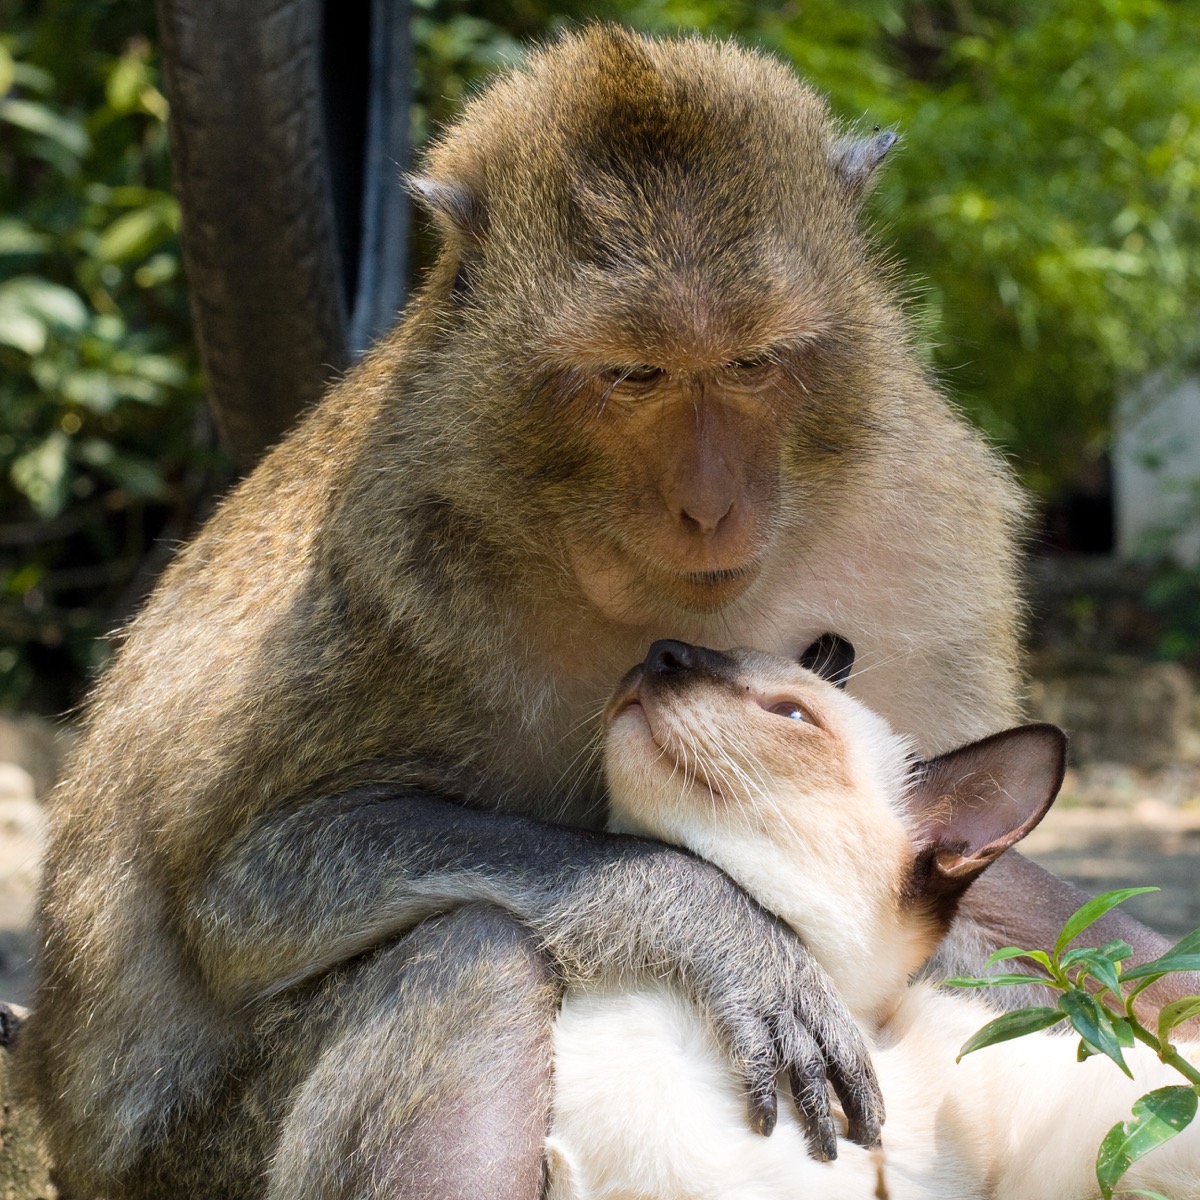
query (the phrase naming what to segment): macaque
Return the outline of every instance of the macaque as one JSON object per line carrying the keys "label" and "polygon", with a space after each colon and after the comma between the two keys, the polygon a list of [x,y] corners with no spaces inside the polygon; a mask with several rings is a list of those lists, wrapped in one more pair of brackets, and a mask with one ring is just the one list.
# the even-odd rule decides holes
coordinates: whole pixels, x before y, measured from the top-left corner
{"label": "macaque", "polygon": [[[659,637],[793,654],[832,627],[859,648],[853,690],[931,755],[1014,722],[1018,712],[1016,538],[1026,506],[1006,467],[939,393],[914,353],[911,323],[859,220],[864,193],[895,136],[845,134],[818,95],[769,57],[696,38],[658,42],[602,25],[564,36],[473,98],[411,182],[442,237],[438,260],[400,323],[236,489],[167,571],[93,695],[73,764],[55,799],[41,902],[40,986],[19,1050],[27,1086],[39,1101],[61,1185],[71,1197],[536,1197],[550,1096],[550,1029],[561,988],[607,974],[673,978],[712,1024],[755,1130],[768,1134],[777,1116],[776,1078],[787,1077],[815,1146],[828,1145],[834,1091],[857,1143],[875,1143],[883,1113],[864,1043],[826,975],[798,939],[715,866],[652,840],[606,833],[595,721],[614,680]],[[1027,915],[999,865],[996,914]]]}

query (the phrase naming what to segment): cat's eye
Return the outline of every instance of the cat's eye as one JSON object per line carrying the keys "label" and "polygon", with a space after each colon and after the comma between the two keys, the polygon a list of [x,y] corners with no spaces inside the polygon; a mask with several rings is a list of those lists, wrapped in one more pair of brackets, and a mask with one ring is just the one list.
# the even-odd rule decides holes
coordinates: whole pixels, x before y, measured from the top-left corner
{"label": "cat's eye", "polygon": [[812,717],[801,705],[791,701],[782,701],[767,708],[770,713],[794,720],[812,723]]}

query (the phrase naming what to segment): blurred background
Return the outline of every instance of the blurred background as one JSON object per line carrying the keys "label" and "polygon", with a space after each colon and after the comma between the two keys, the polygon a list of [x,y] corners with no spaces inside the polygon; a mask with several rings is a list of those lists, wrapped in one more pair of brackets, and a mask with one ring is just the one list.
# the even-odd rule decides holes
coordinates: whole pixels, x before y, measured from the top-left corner
{"label": "blurred background", "polygon": [[[1068,786],[1090,840],[1046,844],[1047,862],[1092,884],[1120,879],[1118,856],[1137,849],[1131,812],[1151,837],[1127,869],[1143,883],[1149,855],[1157,870],[1193,871],[1200,839],[1200,740],[1193,675],[1200,665],[1200,2],[1183,0],[805,0],[769,4],[719,0],[503,0],[413,0],[414,83],[410,139],[417,148],[489,71],[518,57],[521,43],[583,18],[607,17],[659,34],[692,29],[757,45],[794,63],[848,123],[897,129],[903,138],[871,203],[875,228],[910,280],[906,302],[927,336],[929,365],[959,405],[1006,455],[1038,501],[1030,555],[1032,710],[1075,729],[1076,769]],[[0,0],[0,711],[0,761],[20,768],[40,795],[57,769],[67,723],[42,720],[71,712],[175,547],[194,531],[237,472],[218,446],[192,339],[152,0]],[[411,243],[410,276],[419,279],[429,249],[419,226]],[[1200,924],[1187,895],[1159,925]],[[37,840],[32,809],[10,831]]]}

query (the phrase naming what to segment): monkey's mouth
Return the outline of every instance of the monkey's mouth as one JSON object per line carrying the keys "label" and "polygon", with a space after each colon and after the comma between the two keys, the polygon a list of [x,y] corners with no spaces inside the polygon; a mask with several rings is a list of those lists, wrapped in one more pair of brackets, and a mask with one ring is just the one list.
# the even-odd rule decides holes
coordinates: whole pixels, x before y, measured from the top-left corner
{"label": "monkey's mouth", "polygon": [[721,586],[733,582],[741,580],[753,575],[756,569],[754,565],[747,565],[742,567],[720,570],[686,573],[683,578],[691,585],[704,588]]}
{"label": "monkey's mouth", "polygon": [[707,571],[682,572],[666,579],[667,587],[684,607],[699,612],[711,612],[739,598],[751,586],[758,574],[761,565],[757,560],[737,567]]}

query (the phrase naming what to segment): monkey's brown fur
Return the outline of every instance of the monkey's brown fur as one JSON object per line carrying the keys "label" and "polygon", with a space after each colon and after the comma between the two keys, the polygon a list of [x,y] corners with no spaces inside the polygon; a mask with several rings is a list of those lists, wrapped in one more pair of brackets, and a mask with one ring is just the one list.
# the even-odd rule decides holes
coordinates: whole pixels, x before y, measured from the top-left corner
{"label": "monkey's brown fur", "polygon": [[[74,1196],[257,1195],[288,1196],[394,1194],[403,1142],[409,1120],[453,1128],[482,1096],[537,1153],[552,975],[674,962],[685,937],[703,938],[686,974],[737,1052],[741,1009],[793,1004],[791,943],[709,869],[675,852],[483,814],[428,798],[431,792],[550,821],[595,827],[602,810],[591,724],[614,680],[657,636],[794,653],[831,628],[858,646],[862,668],[850,686],[931,754],[1014,721],[1017,711],[1013,537],[1023,504],[1005,468],[932,387],[913,352],[911,327],[857,220],[861,190],[878,154],[841,136],[821,99],[773,60],[696,39],[660,44],[599,27],[562,40],[483,93],[431,153],[421,190],[445,237],[438,264],[402,324],[268,457],[170,568],[94,696],[70,777],[56,795],[42,902],[41,987],[22,1048],[64,1182]],[[491,900],[537,933],[524,943],[495,907],[429,962],[420,947],[459,915],[396,940],[425,915]],[[859,1061],[833,1013],[829,1038],[842,1077]],[[489,1021],[526,1050],[470,1048]],[[592,872],[574,891],[573,854]],[[435,1144],[417,1135],[412,1162]]]}

